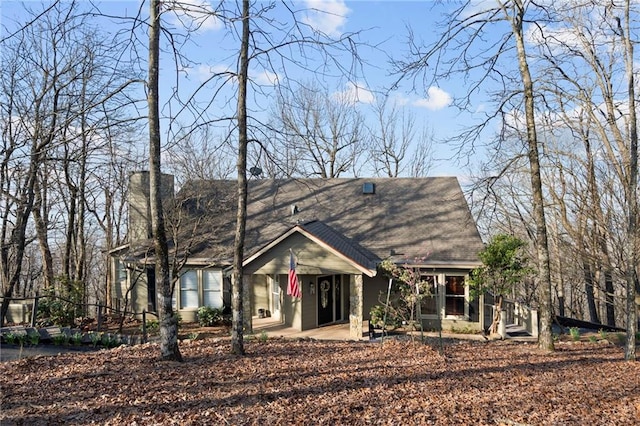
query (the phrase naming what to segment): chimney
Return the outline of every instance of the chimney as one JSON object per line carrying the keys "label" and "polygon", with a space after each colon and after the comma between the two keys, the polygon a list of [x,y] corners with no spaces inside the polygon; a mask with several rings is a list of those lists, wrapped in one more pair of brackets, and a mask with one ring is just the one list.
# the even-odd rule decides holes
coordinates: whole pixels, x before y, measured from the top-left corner
{"label": "chimney", "polygon": [[[128,197],[129,211],[129,215],[128,238],[129,242],[148,239],[152,237],[152,227],[150,213],[150,179],[148,171],[131,172],[129,179]],[[161,194],[163,201],[174,197],[174,179],[173,175],[167,174],[162,174],[161,183]]]}

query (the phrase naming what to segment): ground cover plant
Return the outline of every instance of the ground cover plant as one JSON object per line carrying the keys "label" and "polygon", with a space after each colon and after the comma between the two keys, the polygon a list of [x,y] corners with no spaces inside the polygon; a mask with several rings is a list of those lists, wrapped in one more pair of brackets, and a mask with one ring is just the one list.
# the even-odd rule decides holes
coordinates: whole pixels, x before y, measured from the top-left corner
{"label": "ground cover plant", "polygon": [[185,363],[159,361],[157,345],[151,343],[132,347],[122,346],[115,349],[18,360],[0,364],[0,425],[71,424],[175,424],[186,425],[209,424],[255,425],[262,424],[462,424],[601,425],[636,424],[640,416],[640,363],[623,361],[623,348],[606,342],[558,342],[556,353],[541,353],[535,345],[505,341],[488,342],[447,340],[442,355],[436,342],[423,343],[388,339],[383,344],[368,342],[339,342],[257,337],[246,342],[246,357],[231,355],[228,337],[182,341],[180,350]]}

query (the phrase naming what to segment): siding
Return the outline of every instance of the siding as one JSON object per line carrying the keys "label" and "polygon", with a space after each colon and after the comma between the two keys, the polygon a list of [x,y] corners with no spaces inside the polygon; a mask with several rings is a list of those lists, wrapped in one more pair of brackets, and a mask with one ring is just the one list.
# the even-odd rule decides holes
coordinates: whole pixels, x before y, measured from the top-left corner
{"label": "siding", "polygon": [[302,297],[302,307],[301,330],[309,330],[317,327],[317,290],[315,294],[310,294],[310,283],[314,283],[317,289],[316,277],[311,275],[300,275],[299,279],[301,283]]}
{"label": "siding", "polygon": [[313,242],[306,237],[296,232],[276,246],[264,253],[249,264],[244,270],[246,274],[287,274],[289,269],[289,250],[291,249],[296,257],[297,263],[296,270],[299,275],[311,275],[334,274],[338,271],[346,273],[360,274],[361,272],[346,261]]}
{"label": "siding", "polygon": [[305,299],[304,294],[302,300],[294,299],[289,295],[286,294],[288,275],[280,275],[281,291],[283,301],[282,305],[283,321],[285,325],[301,330],[302,324],[302,304],[305,303]]}
{"label": "siding", "polygon": [[382,276],[371,277],[364,276],[363,289],[363,319],[367,320],[370,319],[370,311],[373,306],[380,304],[379,298],[381,293],[385,299],[388,287],[388,279]]}
{"label": "siding", "polygon": [[268,283],[267,276],[263,275],[253,275],[251,278],[250,283],[252,290],[252,304],[251,308],[253,317],[258,315],[258,309],[262,309],[271,310],[271,302],[270,291]]}

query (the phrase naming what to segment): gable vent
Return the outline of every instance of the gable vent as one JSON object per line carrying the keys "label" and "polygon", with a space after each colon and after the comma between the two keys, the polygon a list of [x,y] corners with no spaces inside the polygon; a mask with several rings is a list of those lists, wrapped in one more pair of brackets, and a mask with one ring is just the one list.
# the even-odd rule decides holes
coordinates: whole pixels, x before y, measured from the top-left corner
{"label": "gable vent", "polygon": [[375,194],[375,184],[372,182],[364,182],[362,188],[362,193],[365,194]]}

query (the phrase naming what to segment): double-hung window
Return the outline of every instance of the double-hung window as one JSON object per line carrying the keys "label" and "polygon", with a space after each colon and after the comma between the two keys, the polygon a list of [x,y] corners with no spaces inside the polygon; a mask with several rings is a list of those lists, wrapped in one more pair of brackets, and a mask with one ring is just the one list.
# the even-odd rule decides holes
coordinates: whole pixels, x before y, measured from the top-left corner
{"label": "double-hung window", "polygon": [[222,275],[220,271],[216,270],[202,270],[203,292],[203,305],[209,307],[218,308],[222,307]]}
{"label": "double-hung window", "polygon": [[218,269],[205,269],[197,270],[193,269],[184,271],[180,277],[180,288],[179,303],[180,309],[196,309],[202,306],[217,308],[223,307],[223,280],[222,271]]}
{"label": "double-hung window", "polygon": [[465,316],[465,276],[445,276],[445,315],[450,316]]}
{"label": "double-hung window", "polygon": [[187,270],[180,276],[180,309],[197,308],[199,307],[198,282],[198,275],[196,270]]}

